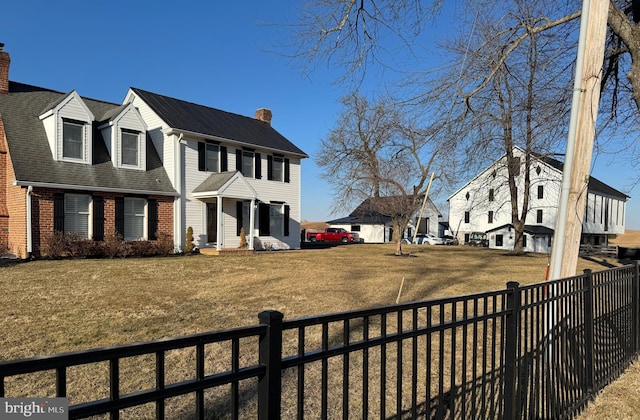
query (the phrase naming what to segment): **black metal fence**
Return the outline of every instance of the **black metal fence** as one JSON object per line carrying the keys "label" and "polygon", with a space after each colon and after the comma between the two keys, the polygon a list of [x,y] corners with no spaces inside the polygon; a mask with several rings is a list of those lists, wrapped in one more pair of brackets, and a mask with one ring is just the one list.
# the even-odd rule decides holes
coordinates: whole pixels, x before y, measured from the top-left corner
{"label": "black metal fence", "polygon": [[257,326],[117,347],[0,363],[0,397],[69,397],[71,418],[180,418],[189,419],[220,418],[323,418],[434,418],[438,419],[495,418],[517,419],[570,418],[582,409],[593,395],[616,377],[639,355],[638,327],[640,311],[638,264],[529,286],[508,282],[506,290],[285,321],[281,312],[261,312]]}

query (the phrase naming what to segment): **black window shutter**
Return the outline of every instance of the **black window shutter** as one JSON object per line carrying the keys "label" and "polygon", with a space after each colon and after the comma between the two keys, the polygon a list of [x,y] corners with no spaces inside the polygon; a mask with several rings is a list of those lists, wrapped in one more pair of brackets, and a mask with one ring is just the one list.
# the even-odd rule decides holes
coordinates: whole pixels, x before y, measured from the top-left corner
{"label": "black window shutter", "polygon": [[284,237],[288,237],[290,233],[289,231],[290,211],[290,206],[285,204],[284,209]]}
{"label": "black window shutter", "polygon": [[287,158],[285,158],[284,161],[284,182],[286,183],[290,183],[290,160]]}
{"label": "black window shutter", "polygon": [[54,232],[64,232],[64,194],[60,193],[61,194],[54,194],[53,198],[54,200]]}
{"label": "black window shutter", "polygon": [[227,150],[226,146],[220,146],[220,171],[223,172],[227,172],[228,170],[228,163]]}
{"label": "black window shutter", "polygon": [[104,198],[101,196],[95,196],[92,198],[93,202],[93,239],[96,241],[100,241],[104,240]]}
{"label": "black window shutter", "polygon": [[240,149],[236,149],[236,170],[242,172],[242,159],[243,151]]}
{"label": "black window shutter", "polygon": [[259,232],[261,236],[266,236],[270,235],[270,205],[265,203],[259,203]]}
{"label": "black window shutter", "polygon": [[241,232],[241,229],[243,225],[243,202],[241,201],[237,201],[236,204],[236,213],[237,229],[236,227],[237,232],[237,236],[240,236]]}
{"label": "black window shutter", "polygon": [[255,179],[261,179],[262,175],[261,174],[261,157],[260,153],[255,153]]}
{"label": "black window shutter", "polygon": [[124,197],[115,197],[115,229],[117,234],[124,236]]}
{"label": "black window shutter", "polygon": [[157,240],[158,220],[158,205],[157,200],[153,199],[148,199],[147,203],[148,209],[148,240]]}
{"label": "black window shutter", "polygon": [[273,156],[269,155],[267,155],[267,174],[268,180],[273,180]]}
{"label": "black window shutter", "polygon": [[206,144],[202,142],[198,142],[198,170],[201,171],[205,171],[206,169]]}

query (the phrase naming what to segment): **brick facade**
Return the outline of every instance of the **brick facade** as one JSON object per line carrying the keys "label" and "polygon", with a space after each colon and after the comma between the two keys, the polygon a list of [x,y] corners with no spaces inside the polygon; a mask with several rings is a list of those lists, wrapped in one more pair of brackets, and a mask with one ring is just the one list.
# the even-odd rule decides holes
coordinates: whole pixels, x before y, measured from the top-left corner
{"label": "brick facade", "polygon": [[[27,207],[26,203],[27,193],[27,188],[8,185],[8,194],[4,196],[7,202],[8,216],[0,219],[0,223],[5,219],[7,225],[6,244],[11,252],[22,258],[28,258],[27,245]],[[41,256],[41,248],[52,235],[54,231],[54,194],[66,192],[59,189],[34,188],[31,194],[32,222],[32,240],[33,256]],[[168,235],[172,240],[173,236],[173,197],[159,196],[149,196],[158,201],[158,232]],[[124,194],[104,193],[96,192],[91,195],[104,197],[104,210],[105,218],[104,225],[106,234],[115,232],[115,197],[124,197]],[[0,240],[4,237],[0,236]]]}
{"label": "brick facade", "polygon": [[[38,188],[34,188],[32,195],[33,248],[33,254],[40,257],[40,250],[43,244],[50,238],[54,231],[53,220],[54,222],[54,194],[59,193],[64,193],[65,190]],[[158,204],[158,232],[166,234],[173,240],[173,197],[161,196],[150,196],[147,198],[157,200]],[[104,200],[104,233],[107,235],[115,232],[115,199],[119,197],[126,197],[122,194],[112,193],[93,192],[92,196],[101,196]]]}

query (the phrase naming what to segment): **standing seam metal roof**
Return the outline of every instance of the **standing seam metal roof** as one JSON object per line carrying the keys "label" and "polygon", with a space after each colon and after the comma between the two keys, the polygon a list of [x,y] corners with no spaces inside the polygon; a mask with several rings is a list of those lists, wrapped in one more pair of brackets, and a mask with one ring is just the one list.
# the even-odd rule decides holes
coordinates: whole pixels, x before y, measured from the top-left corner
{"label": "standing seam metal roof", "polygon": [[157,94],[136,88],[130,88],[137,95],[171,128],[193,132],[226,139],[257,147],[277,150],[307,158],[309,156],[283,136],[269,124],[256,119],[185,101]]}

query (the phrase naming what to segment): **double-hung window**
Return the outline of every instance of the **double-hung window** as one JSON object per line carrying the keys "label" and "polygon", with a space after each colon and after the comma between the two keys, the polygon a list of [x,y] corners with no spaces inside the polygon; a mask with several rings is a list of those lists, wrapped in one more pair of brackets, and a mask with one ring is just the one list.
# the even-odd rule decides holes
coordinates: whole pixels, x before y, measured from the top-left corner
{"label": "double-hung window", "polygon": [[139,133],[133,131],[127,130],[121,130],[121,161],[122,165],[127,165],[138,166],[139,162],[138,161],[139,153],[138,149],[139,143]]}
{"label": "double-hung window", "polygon": [[270,204],[270,231],[272,236],[275,235],[279,236],[284,234],[284,204]]}
{"label": "double-hung window", "polygon": [[64,232],[78,234],[86,238],[90,238],[90,215],[91,195],[69,194],[65,194],[64,199]]}
{"label": "double-hung window", "polygon": [[246,177],[250,178],[254,178],[254,152],[247,150],[242,150],[241,169],[242,174]]}
{"label": "double-hung window", "polygon": [[205,150],[205,159],[206,171],[211,172],[220,172],[220,160],[219,156],[220,148],[217,144],[206,143]]}
{"label": "double-hung window", "polygon": [[63,151],[63,158],[79,159],[80,160],[84,159],[84,123],[76,121],[63,119],[63,143],[62,147]]}
{"label": "double-hung window", "polygon": [[144,228],[145,230],[145,216],[146,200],[143,198],[130,198],[128,197],[124,199],[124,240],[135,240],[144,239],[145,235]]}
{"label": "double-hung window", "polygon": [[273,180],[283,182],[284,180],[284,158],[279,156],[274,156],[273,158],[272,169],[272,178]]}

